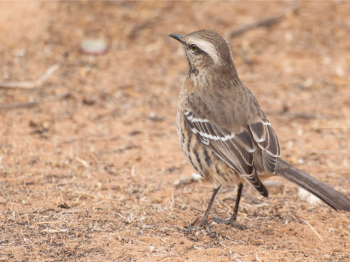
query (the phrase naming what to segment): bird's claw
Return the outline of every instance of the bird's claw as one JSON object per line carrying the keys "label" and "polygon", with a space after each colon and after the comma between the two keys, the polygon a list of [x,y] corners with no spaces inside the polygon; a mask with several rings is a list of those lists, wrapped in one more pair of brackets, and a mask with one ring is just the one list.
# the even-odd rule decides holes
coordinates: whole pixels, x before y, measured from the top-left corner
{"label": "bird's claw", "polygon": [[230,219],[225,220],[215,217],[214,216],[213,220],[215,223],[222,224],[227,224],[232,226],[235,227],[240,230],[244,230],[243,226],[242,226],[238,223],[237,223],[235,219],[231,217]]}
{"label": "bird's claw", "polygon": [[187,234],[193,233],[198,230],[204,228],[206,231],[210,236],[210,237],[215,238],[218,242],[218,238],[215,232],[211,231],[209,224],[207,221],[203,221],[205,222],[202,222],[198,225],[197,226],[193,226],[193,224],[190,224],[186,229],[185,227],[183,231]]}

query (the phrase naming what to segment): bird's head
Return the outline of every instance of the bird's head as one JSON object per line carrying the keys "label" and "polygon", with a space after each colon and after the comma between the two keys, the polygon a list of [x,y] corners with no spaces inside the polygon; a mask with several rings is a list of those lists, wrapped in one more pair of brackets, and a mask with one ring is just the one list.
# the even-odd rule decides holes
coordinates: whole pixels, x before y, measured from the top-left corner
{"label": "bird's head", "polygon": [[227,41],[225,39],[215,32],[210,30],[201,30],[190,33],[184,36],[176,34],[170,34],[169,36],[177,40],[182,44],[188,60],[190,67],[191,71],[197,72],[203,69],[217,69],[230,68],[233,64],[230,48]]}

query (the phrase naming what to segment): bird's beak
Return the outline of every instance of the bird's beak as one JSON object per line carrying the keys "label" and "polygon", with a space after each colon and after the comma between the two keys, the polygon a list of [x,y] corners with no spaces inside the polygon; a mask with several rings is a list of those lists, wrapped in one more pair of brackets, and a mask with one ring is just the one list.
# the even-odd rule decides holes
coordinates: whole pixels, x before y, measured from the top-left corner
{"label": "bird's beak", "polygon": [[181,43],[183,43],[181,44],[185,43],[183,40],[183,35],[175,34],[170,34],[169,36],[177,40]]}

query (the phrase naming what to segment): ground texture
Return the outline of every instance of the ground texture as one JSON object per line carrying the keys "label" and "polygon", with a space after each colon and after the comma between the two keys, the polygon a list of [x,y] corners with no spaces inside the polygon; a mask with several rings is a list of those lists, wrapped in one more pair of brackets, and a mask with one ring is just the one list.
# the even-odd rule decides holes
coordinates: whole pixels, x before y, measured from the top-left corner
{"label": "ground texture", "polygon": [[[186,236],[182,228],[202,216],[212,192],[212,184],[200,181],[174,186],[175,182],[184,177],[190,177],[192,172],[179,149],[174,122],[179,91],[188,69],[185,57],[177,42],[167,36],[171,33],[185,34],[200,29],[213,29],[228,39],[240,77],[257,98],[279,137],[283,158],[350,197],[350,44],[350,4],[338,2],[300,2],[297,12],[286,15],[280,22],[269,27],[260,27],[233,38],[229,37],[232,30],[261,19],[281,14],[295,7],[292,2],[103,2],[0,2],[0,82],[23,81],[37,81],[51,65],[59,63],[59,68],[41,85],[33,89],[13,88],[0,88],[0,260],[7,261],[326,261],[350,261],[350,215],[336,212],[322,204],[312,205],[299,199],[297,187],[278,178],[272,179],[269,199],[264,199],[251,188],[245,187],[237,221],[244,226],[244,232],[225,225],[210,225],[218,236],[218,242],[202,231]],[[220,190],[210,216],[228,217],[234,203],[236,189],[235,185]],[[79,42],[91,38],[104,38],[109,46],[109,51],[99,57],[80,53]]]}

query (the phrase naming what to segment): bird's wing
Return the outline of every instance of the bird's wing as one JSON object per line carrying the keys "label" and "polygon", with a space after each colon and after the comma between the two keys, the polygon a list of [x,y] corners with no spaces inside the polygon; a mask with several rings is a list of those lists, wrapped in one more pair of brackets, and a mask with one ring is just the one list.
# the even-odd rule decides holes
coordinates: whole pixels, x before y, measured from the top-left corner
{"label": "bird's wing", "polygon": [[[211,105],[207,102],[205,103],[200,97],[193,93],[186,98],[186,107],[184,113],[185,122],[192,132],[200,136],[202,143],[209,147],[219,158],[232,168],[248,182],[252,184],[259,192],[261,194],[266,197],[268,196],[268,192],[264,185],[261,182],[255,170],[254,163],[253,154],[258,147],[249,130],[248,124],[245,129],[243,126],[239,131],[233,132],[234,128],[230,128],[229,125],[222,125],[216,120],[216,116],[222,120],[222,115],[226,115],[223,111],[227,111],[222,100],[218,105]],[[261,132],[256,132],[256,135],[259,139]],[[228,122],[233,121],[228,118]]]}
{"label": "bird's wing", "polygon": [[249,127],[252,134],[254,140],[257,144],[262,150],[262,155],[263,165],[266,171],[272,174],[276,173],[277,160],[280,156],[280,147],[279,142],[277,136],[270,123],[266,120],[264,121],[260,121],[253,124],[249,124]]}

